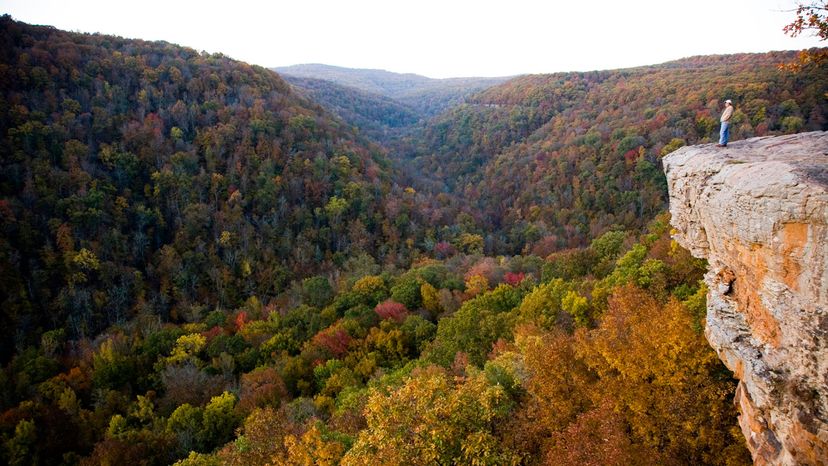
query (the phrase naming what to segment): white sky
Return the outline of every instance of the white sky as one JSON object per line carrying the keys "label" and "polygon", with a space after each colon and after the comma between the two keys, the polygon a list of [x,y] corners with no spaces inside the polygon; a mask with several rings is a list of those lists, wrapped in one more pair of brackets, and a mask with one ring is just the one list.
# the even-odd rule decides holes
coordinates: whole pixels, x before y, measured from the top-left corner
{"label": "white sky", "polygon": [[645,65],[696,55],[799,49],[827,44],[809,36],[792,39],[782,33],[781,28],[792,20],[794,0],[588,0],[577,1],[479,0],[385,0],[203,1],[29,0],[0,0],[0,11],[26,23],[51,25],[64,30],[112,34],[124,37],[166,41],[210,52],[219,52],[240,60],[268,67],[305,63],[322,63],[357,68],[376,68],[399,72],[412,72],[438,78],[456,76],[499,76],[529,73],[606,69]]}

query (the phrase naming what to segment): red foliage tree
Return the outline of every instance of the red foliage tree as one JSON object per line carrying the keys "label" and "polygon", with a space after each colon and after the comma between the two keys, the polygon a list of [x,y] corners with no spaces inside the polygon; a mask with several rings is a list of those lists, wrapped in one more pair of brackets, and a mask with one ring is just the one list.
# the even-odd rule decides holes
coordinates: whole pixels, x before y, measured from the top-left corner
{"label": "red foliage tree", "polygon": [[391,319],[397,322],[402,322],[408,316],[408,311],[405,305],[389,299],[377,305],[374,310],[379,317],[383,319]]}
{"label": "red foliage tree", "polygon": [[313,344],[330,352],[334,358],[338,358],[344,355],[347,351],[352,338],[345,330],[337,326],[332,326],[314,335],[312,340]]}
{"label": "red foliage tree", "polygon": [[504,282],[512,286],[516,286],[520,284],[525,278],[525,272],[507,272],[504,277]]}
{"label": "red foliage tree", "polygon": [[245,311],[240,311],[237,315],[235,319],[235,322],[237,331],[242,329],[248,321],[247,316],[247,312]]}

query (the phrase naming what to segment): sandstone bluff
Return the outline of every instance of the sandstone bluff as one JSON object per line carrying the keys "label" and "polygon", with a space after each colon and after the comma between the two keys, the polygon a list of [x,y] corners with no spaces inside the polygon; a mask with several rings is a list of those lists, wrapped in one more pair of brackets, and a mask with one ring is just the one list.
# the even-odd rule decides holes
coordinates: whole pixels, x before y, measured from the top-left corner
{"label": "sandstone bluff", "polygon": [[807,465],[828,465],[828,260],[828,132],[813,132],[779,137],[763,137],[734,142],[724,149],[709,144],[682,148],[664,159],[675,239],[695,255],[709,260],[706,336],[719,355],[740,381],[734,399],[741,413],[739,422],[756,464]]}

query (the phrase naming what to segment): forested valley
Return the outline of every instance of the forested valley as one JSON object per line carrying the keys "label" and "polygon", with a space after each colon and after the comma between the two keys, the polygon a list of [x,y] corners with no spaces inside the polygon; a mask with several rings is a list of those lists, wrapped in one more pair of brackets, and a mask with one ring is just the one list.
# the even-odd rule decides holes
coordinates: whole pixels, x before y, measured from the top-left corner
{"label": "forested valley", "polygon": [[424,105],[320,77],[282,77],[275,71],[175,45],[28,25],[4,15],[0,20],[0,326],[0,459],[12,465],[157,465],[571,464],[575,465],[684,464],[741,465],[751,462],[731,403],[736,383],[704,338],[705,265],[671,240],[661,157],[682,146],[715,141],[721,100],[734,99],[733,138],[828,129],[828,64],[811,63],[794,72],[777,66],[795,59],[795,52],[698,57],[633,69],[523,76],[482,84],[478,81],[429,82]]}

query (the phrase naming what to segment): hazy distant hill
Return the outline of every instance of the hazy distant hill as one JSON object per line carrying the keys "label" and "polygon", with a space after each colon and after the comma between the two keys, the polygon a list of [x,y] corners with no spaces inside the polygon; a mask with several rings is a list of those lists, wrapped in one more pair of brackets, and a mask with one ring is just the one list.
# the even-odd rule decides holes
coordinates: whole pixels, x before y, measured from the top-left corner
{"label": "hazy distant hill", "polygon": [[399,133],[395,130],[413,125],[421,120],[420,113],[410,107],[384,95],[366,91],[353,87],[341,85],[329,80],[297,77],[284,74],[285,79],[310,98],[335,113],[349,124],[357,127],[364,134],[376,141],[385,141],[391,136]]}
{"label": "hazy distant hill", "polygon": [[411,73],[401,74],[383,70],[365,69],[355,69],[319,64],[304,64],[285,67],[272,68],[279,73],[288,76],[322,79],[369,92],[384,95],[410,106],[425,116],[432,116],[455,104],[462,102],[465,97],[508,80],[508,77],[488,78],[478,78],[474,77],[462,78],[434,79]]}
{"label": "hazy distant hill", "polygon": [[404,74],[375,69],[356,69],[320,64],[301,64],[291,66],[274,68],[278,73],[293,76],[314,78],[327,80],[366,91],[394,97],[399,97],[408,93],[413,89],[423,88],[436,80],[420,75],[409,73]]}

